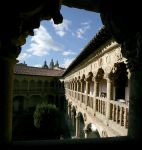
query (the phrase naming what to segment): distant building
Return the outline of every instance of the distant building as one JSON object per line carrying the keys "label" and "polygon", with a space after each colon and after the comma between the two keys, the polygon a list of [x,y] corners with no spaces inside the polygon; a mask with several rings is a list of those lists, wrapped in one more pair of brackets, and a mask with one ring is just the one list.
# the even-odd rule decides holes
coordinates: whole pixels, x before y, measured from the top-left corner
{"label": "distant building", "polygon": [[59,66],[58,59],[55,64],[52,58],[49,66],[49,69],[61,70],[65,70],[65,68]]}
{"label": "distant building", "polygon": [[48,66],[46,61],[44,61],[44,64],[42,68],[47,68],[48,70]]}
{"label": "distant building", "polygon": [[64,88],[64,84],[62,79],[62,75],[64,72],[64,70],[62,70],[48,69],[48,67],[45,60],[43,67],[41,68],[28,66],[25,64],[16,64],[14,70],[14,85],[13,98],[14,114],[20,112],[26,112],[33,111],[35,108],[37,104],[44,102],[54,104],[62,110],[65,108],[65,103]]}

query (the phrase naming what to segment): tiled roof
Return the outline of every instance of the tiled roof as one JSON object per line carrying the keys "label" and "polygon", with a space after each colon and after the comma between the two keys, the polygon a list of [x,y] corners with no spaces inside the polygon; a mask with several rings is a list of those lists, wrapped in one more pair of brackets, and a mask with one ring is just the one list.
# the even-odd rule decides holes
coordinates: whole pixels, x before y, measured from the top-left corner
{"label": "tiled roof", "polygon": [[43,76],[58,77],[62,76],[62,75],[64,72],[64,70],[57,70],[53,69],[55,70],[43,68],[34,67],[23,65],[16,64],[14,68],[14,72],[15,74],[26,75],[32,75]]}

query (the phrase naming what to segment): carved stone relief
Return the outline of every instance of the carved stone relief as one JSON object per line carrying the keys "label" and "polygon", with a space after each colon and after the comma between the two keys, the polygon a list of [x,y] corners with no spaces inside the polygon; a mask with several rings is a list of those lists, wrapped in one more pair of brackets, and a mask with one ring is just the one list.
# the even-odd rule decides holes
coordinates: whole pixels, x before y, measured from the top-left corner
{"label": "carved stone relief", "polygon": [[111,61],[111,59],[110,55],[107,55],[106,58],[106,62],[108,65]]}
{"label": "carved stone relief", "polygon": [[119,51],[117,51],[115,52],[116,62],[118,62],[122,61],[122,59],[123,57],[121,52]]}

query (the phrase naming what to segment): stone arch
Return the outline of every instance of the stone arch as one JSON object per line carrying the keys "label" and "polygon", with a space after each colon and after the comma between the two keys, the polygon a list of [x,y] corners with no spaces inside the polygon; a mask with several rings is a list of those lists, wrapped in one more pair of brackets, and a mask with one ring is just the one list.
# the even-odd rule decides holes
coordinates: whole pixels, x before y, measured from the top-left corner
{"label": "stone arch", "polygon": [[[132,14],[132,12],[130,12],[131,6],[128,10],[127,13],[123,13],[125,12],[124,6],[121,13],[121,14],[125,14],[123,18],[119,15],[116,13],[118,9],[112,9],[114,5],[111,7],[109,7],[110,5],[107,7],[111,9],[107,10],[109,9],[104,9],[103,13],[101,13],[102,19],[105,24],[109,29],[112,27],[113,27],[111,31],[119,43],[123,43],[127,45],[123,47],[129,48],[131,47],[135,49],[135,45],[134,45],[137,41],[137,36],[135,42],[132,46],[130,45],[131,41],[135,38],[135,35],[138,35],[138,38],[141,33],[139,32],[140,26],[141,24],[134,22],[138,22],[138,19],[135,19],[130,27],[126,30],[128,24],[129,26],[130,22],[130,19],[124,19],[127,15],[128,14]],[[4,39],[4,44],[2,44],[2,47],[5,43],[7,44],[8,42],[8,46],[5,47],[8,48],[12,45],[9,45],[12,43],[11,41],[12,40],[13,42],[13,44],[12,46],[16,45],[18,50],[17,49],[17,53],[19,52],[19,48],[24,42],[22,41],[25,41],[23,37],[24,37],[25,33],[28,34],[32,34],[31,28],[32,29],[39,26],[39,20],[43,19],[44,18],[51,18],[47,16],[49,15],[48,14],[49,13],[43,14],[42,13],[47,11],[43,11],[47,7],[42,7],[44,8],[43,10],[39,9],[35,8],[35,4],[34,7],[32,7],[33,14],[30,16],[28,12],[30,12],[29,9],[24,8],[22,4],[22,12],[26,12],[22,16],[24,20],[22,21],[21,20],[23,19],[18,15],[21,14],[20,9],[21,11],[20,7],[16,13],[18,14],[15,14],[15,11],[11,11],[13,7],[10,7],[10,11],[11,13],[10,17],[13,16],[14,16],[15,20],[12,22],[16,22],[15,26],[14,24],[11,32],[11,30],[6,31],[11,33],[8,34],[12,36],[8,36],[11,38],[13,35],[13,33],[17,33],[17,35],[14,35],[14,37],[17,37],[17,39],[14,38],[15,40],[11,39],[11,40],[8,38],[8,41],[6,38],[6,43]],[[57,22],[63,19],[58,19],[57,14],[59,15],[61,13],[55,13],[53,16],[54,18],[54,21]],[[136,30],[133,30],[132,34],[129,33],[131,28],[134,24],[135,23],[136,25],[134,26],[135,28],[138,24],[138,29],[134,28]],[[100,11],[100,7],[97,5],[95,6],[97,7],[96,11]],[[137,8],[138,4],[134,3],[134,7]],[[139,10],[138,10],[133,14],[138,14]],[[124,25],[120,25],[122,20],[124,23]],[[22,23],[22,27],[20,28],[19,27],[20,24],[21,26],[21,21]],[[123,4],[119,3],[118,3],[120,7]],[[3,35],[7,35],[4,31],[3,34]],[[132,35],[131,38],[129,38],[129,35]],[[126,57],[128,52],[126,50]],[[130,129],[130,136],[132,131]],[[41,13],[41,14],[42,15],[38,15],[38,13]],[[5,25],[6,24],[3,24],[3,28]],[[39,10],[37,11],[33,11],[34,10]],[[19,29],[20,29],[20,31],[22,32],[19,32]],[[20,35],[18,35],[18,33],[20,33]],[[124,40],[129,39],[126,41]],[[132,111],[132,112],[136,112],[135,111]],[[52,16],[53,15],[51,15],[48,16]],[[16,52],[15,55],[17,55]],[[137,112],[139,112],[140,111],[136,111]],[[79,4],[78,7],[80,6]],[[85,6],[87,5],[82,5]],[[105,5],[100,5],[103,6]],[[110,13],[113,12],[115,13]],[[112,14],[114,15],[109,15]],[[26,18],[27,15],[27,20]],[[141,17],[136,17],[139,18]],[[126,21],[123,20],[128,20]],[[18,27],[18,31],[17,29]],[[115,29],[116,27],[116,31]]]}
{"label": "stone arch", "polygon": [[123,62],[119,63],[115,63],[114,66],[111,71],[109,75],[109,77],[113,82],[114,88],[113,99],[118,100],[125,100],[126,94],[128,95],[130,93],[126,93],[126,88],[128,85],[128,74],[126,66],[127,65]]}
{"label": "stone arch", "polygon": [[99,68],[97,74],[95,78],[96,82],[98,82],[98,88],[96,94],[98,96],[105,98],[107,97],[107,82],[105,78],[104,77],[105,72],[104,71],[102,68]]}
{"label": "stone arch", "polygon": [[77,77],[75,77],[74,80],[74,86],[75,86],[74,90],[77,91]]}
{"label": "stone arch", "polygon": [[81,78],[82,85],[82,89],[81,89],[84,94],[86,91],[86,81],[85,80],[86,78],[84,73]]}
{"label": "stone arch", "polygon": [[88,94],[93,95],[94,93],[94,87],[93,74],[92,72],[89,72],[87,77],[88,85]]}
{"label": "stone arch", "polygon": [[91,123],[90,123],[86,126],[85,131],[87,135],[86,134],[87,138],[100,138],[101,137],[97,128],[95,124]]}
{"label": "stone arch", "polygon": [[91,71],[88,73],[88,77],[87,78],[91,80],[92,80],[93,76],[93,73]]}
{"label": "stone arch", "polygon": [[104,70],[101,68],[99,68],[97,74],[95,78],[97,82],[101,81],[104,77]]}
{"label": "stone arch", "polygon": [[78,87],[78,92],[81,92],[81,77],[79,75],[77,79]]}

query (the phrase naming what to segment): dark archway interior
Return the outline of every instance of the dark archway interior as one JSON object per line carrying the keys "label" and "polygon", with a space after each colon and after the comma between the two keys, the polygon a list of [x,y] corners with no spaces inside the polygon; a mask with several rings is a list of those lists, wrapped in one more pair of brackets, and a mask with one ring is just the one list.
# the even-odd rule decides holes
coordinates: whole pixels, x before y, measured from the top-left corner
{"label": "dark archway interior", "polygon": [[[0,105],[1,114],[0,135],[0,141],[3,141],[7,143],[11,142],[11,138],[12,116],[11,112],[12,108],[11,102],[12,80],[13,66],[16,62],[16,59],[19,54],[21,50],[21,46],[26,42],[26,37],[29,35],[33,35],[33,29],[39,27],[40,21],[45,19],[49,21],[52,17],[55,24],[61,23],[63,19],[62,15],[60,14],[60,10],[61,4],[82,9],[99,12],[101,15],[102,20],[105,26],[105,30],[109,30],[109,31],[117,42],[121,44],[121,47],[123,56],[127,58],[128,62],[128,66],[131,72],[131,87],[130,106],[129,104],[130,111],[129,120],[128,135],[134,139],[141,139],[142,127],[141,129],[142,116],[141,101],[140,101],[142,94],[141,88],[142,82],[142,77],[141,68],[142,64],[141,57],[142,41],[141,39],[142,35],[141,26],[142,26],[140,17],[141,11],[140,6],[141,6],[140,2],[136,1],[129,1],[129,3],[125,4],[124,1],[118,0],[114,1],[114,0],[99,0],[76,0],[78,1],[70,0],[62,0],[60,5],[59,0],[39,1],[31,0],[32,5],[28,4],[25,0],[8,2],[10,1],[6,0],[1,2],[0,7],[1,26],[0,31],[0,67],[3,71],[0,75],[1,84],[0,85],[1,92]],[[9,113],[7,109],[7,108],[9,108]],[[10,22],[11,17],[12,21]]]}

